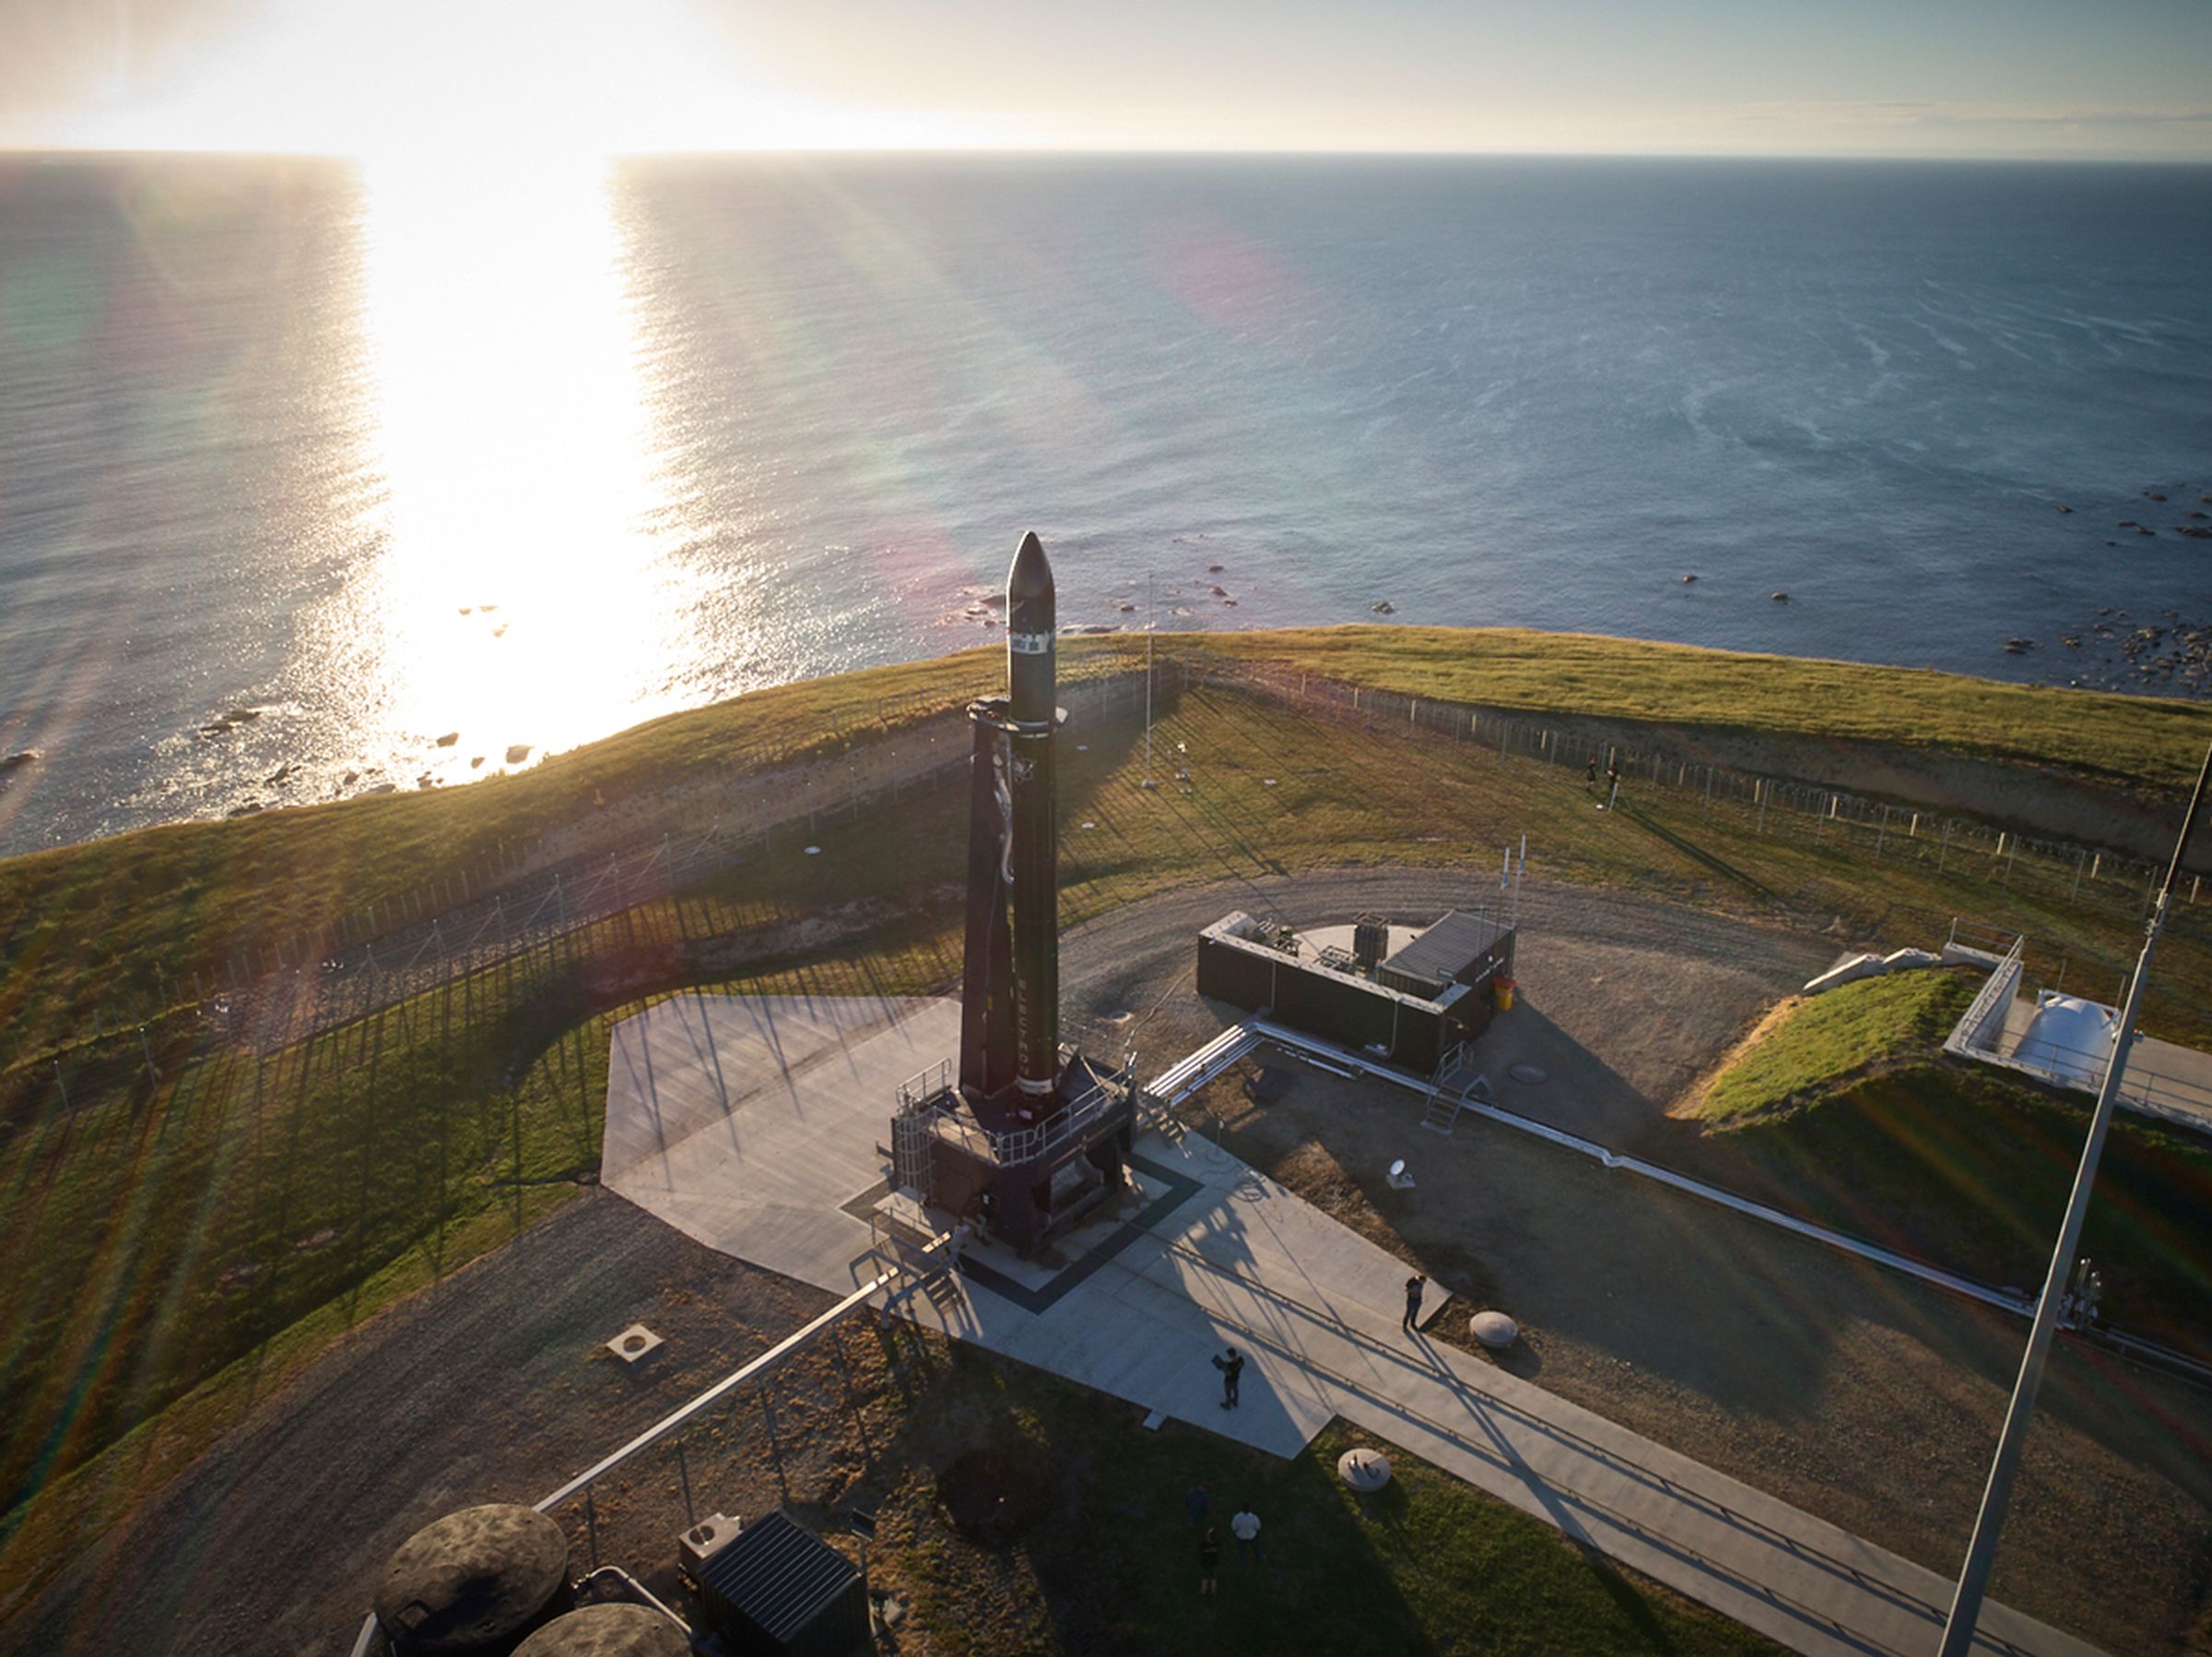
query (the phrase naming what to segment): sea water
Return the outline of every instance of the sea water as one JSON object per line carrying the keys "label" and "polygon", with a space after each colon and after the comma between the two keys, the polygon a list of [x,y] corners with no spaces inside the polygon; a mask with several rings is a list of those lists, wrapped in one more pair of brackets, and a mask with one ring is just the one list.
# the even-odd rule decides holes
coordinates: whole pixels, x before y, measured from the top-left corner
{"label": "sea water", "polygon": [[2212,168],[1644,160],[924,158],[635,161],[582,178],[301,161],[16,158],[0,163],[0,754],[40,753],[0,780],[0,846],[14,851],[161,820],[469,779],[745,688],[989,640],[994,590],[1023,529],[1047,537],[1066,625],[1135,628],[1185,629],[1378,620],[1538,626],[2046,680],[2143,685],[2096,622],[2202,622],[2212,543],[2185,535],[2212,495]]}

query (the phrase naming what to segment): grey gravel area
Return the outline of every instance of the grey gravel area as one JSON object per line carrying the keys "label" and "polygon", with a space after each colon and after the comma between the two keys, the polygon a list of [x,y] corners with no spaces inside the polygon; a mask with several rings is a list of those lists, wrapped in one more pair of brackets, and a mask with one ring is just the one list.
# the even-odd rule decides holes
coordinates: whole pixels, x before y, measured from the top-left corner
{"label": "grey gravel area", "polygon": [[[0,1652],[58,1657],[128,1651],[189,1654],[345,1652],[391,1552],[419,1526],[456,1508],[493,1499],[530,1502],[826,1306],[820,1292],[706,1250],[618,1198],[596,1191],[565,1206],[507,1246],[364,1325],[255,1411],[182,1475],[123,1522],[0,1632]],[[634,1321],[650,1324],[668,1344],[634,1369],[596,1348]]]}

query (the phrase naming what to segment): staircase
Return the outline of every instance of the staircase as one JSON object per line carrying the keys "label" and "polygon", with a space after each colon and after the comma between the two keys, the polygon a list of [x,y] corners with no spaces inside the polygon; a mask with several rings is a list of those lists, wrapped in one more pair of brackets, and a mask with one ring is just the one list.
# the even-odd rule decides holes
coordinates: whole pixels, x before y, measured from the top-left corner
{"label": "staircase", "polygon": [[1447,1137],[1453,1132],[1459,1113],[1471,1102],[1492,1103],[1493,1096],[1487,1076],[1475,1070],[1464,1046],[1448,1052],[1431,1080],[1420,1125]]}

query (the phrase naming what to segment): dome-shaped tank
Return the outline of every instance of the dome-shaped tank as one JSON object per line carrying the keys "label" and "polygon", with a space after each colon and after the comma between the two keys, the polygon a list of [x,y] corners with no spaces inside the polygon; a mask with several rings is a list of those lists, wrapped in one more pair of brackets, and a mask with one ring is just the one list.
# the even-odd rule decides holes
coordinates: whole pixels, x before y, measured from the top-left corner
{"label": "dome-shaped tank", "polygon": [[688,1657],[692,1648],[684,1631],[665,1616],[642,1605],[613,1604],[584,1607],[559,1617],[532,1634],[518,1649],[514,1657]]}
{"label": "dome-shaped tank", "polygon": [[373,1605],[378,1619],[400,1657],[506,1657],[528,1632],[571,1603],[567,1540],[558,1522],[528,1507],[493,1503],[454,1512],[420,1529],[394,1553]]}

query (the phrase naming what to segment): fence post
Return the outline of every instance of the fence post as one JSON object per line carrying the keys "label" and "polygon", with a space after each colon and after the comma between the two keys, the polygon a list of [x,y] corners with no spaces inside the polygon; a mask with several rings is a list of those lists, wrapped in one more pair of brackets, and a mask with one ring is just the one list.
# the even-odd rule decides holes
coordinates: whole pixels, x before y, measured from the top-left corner
{"label": "fence post", "polygon": [[1947,849],[1952,830],[1952,824],[1947,819],[1945,823],[1941,847],[1939,851],[1938,874],[1943,873],[1947,856]]}
{"label": "fence post", "polygon": [[2077,847],[2077,867],[2069,897],[2070,901],[2077,899],[2085,854],[2082,848]]}

